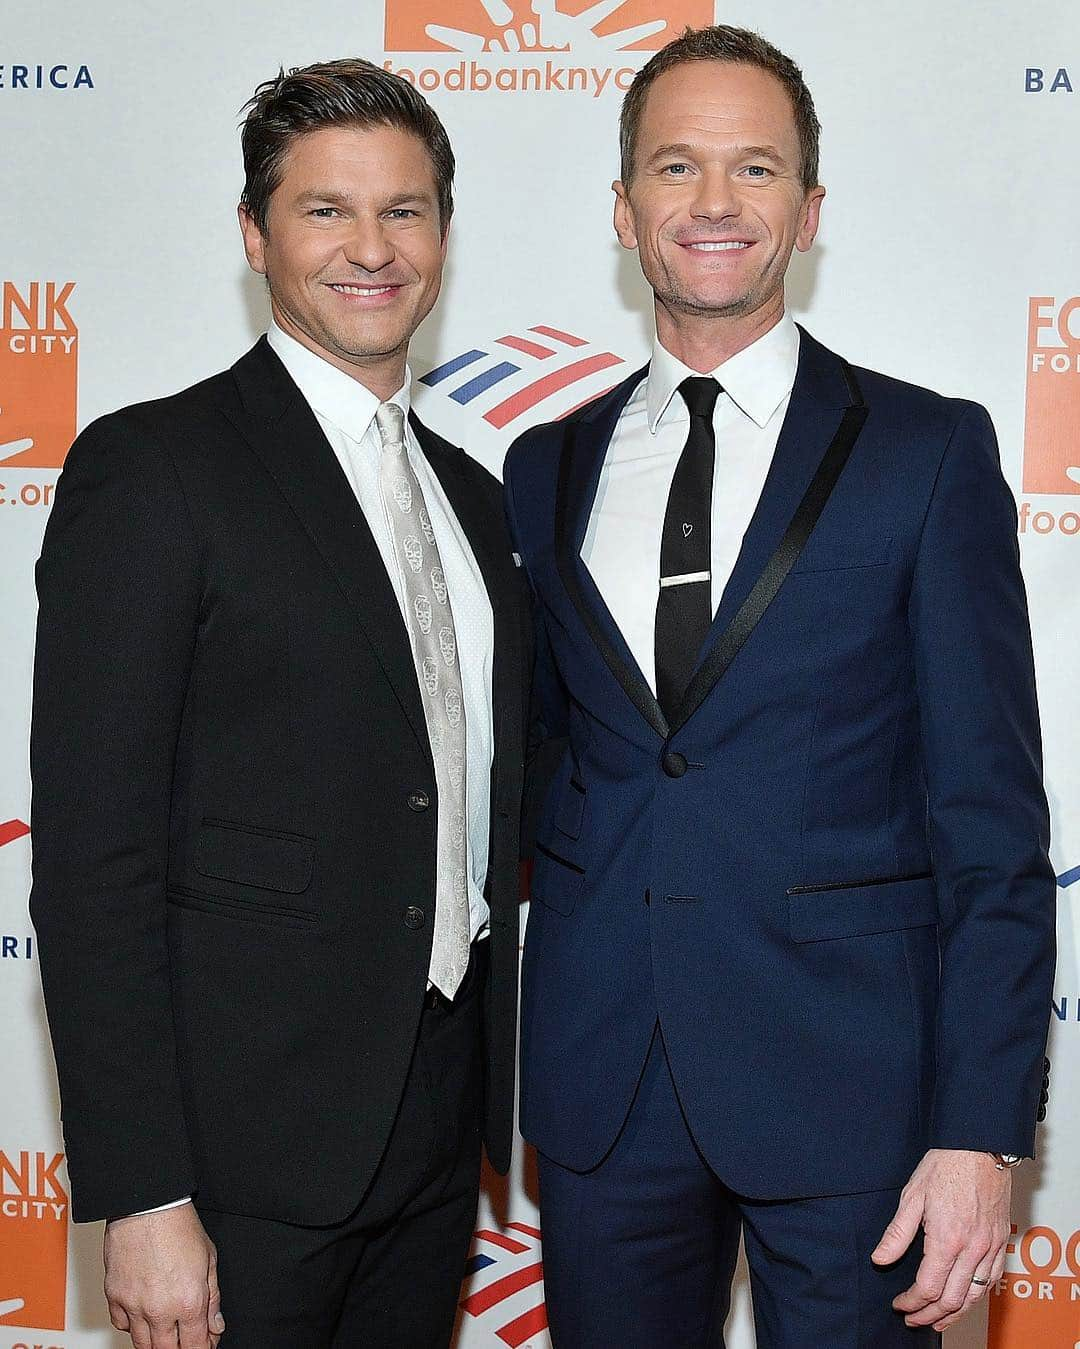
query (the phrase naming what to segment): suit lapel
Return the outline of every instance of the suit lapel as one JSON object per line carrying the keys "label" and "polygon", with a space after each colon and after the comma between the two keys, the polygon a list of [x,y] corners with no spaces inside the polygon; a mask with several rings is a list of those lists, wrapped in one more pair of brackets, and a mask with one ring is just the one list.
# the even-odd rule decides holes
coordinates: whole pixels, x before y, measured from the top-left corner
{"label": "suit lapel", "polygon": [[431,755],[412,651],[396,597],[372,532],[334,453],[309,406],[264,338],[232,368],[247,416],[224,410],[269,472],[335,578],[396,695],[423,751]]}
{"label": "suit lapel", "polygon": [[641,672],[580,554],[607,450],[621,412],[647,371],[645,366],[588,409],[586,416],[565,423],[555,508],[555,549],[558,571],[568,595],[607,666],[631,702],[661,739],[667,739],[668,725],[653,692]]}
{"label": "suit lapel", "polygon": [[736,563],[721,600],[672,730],[682,727],[709,695],[747,638],[769,602],[793,564],[835,481],[853,447],[867,411],[847,365],[801,330],[800,353],[795,383],[762,494],[746,532]]}

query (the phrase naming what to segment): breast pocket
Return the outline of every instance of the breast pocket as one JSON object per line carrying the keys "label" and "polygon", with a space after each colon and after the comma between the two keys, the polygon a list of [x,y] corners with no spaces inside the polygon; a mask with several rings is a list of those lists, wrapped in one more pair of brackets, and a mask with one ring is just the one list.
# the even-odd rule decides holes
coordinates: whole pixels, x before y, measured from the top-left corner
{"label": "breast pocket", "polygon": [[892,562],[895,557],[894,540],[890,537],[884,537],[869,534],[838,538],[828,535],[817,538],[811,536],[795,564],[791,573],[801,575],[822,572],[847,571],[856,569],[882,566]]}

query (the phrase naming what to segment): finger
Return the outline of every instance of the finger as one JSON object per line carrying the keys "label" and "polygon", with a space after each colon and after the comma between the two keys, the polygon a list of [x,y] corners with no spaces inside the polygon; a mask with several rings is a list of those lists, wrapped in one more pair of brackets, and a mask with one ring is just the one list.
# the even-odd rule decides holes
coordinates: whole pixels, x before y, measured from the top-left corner
{"label": "finger", "polygon": [[991,1287],[1000,1282],[1004,1276],[1004,1268],[1006,1255],[1004,1243],[996,1255],[993,1264],[991,1274]]}
{"label": "finger", "polygon": [[893,1263],[901,1258],[907,1250],[918,1231],[923,1214],[922,1201],[902,1195],[897,1210],[888,1224],[878,1245],[871,1255],[871,1259],[875,1264],[884,1265]]}
{"label": "finger", "polygon": [[121,1331],[127,1331],[130,1327],[130,1319],[124,1307],[118,1302],[111,1300],[108,1303],[111,1323],[117,1329]]}
{"label": "finger", "polygon": [[212,1337],[221,1335],[225,1329],[225,1323],[221,1310],[221,1297],[218,1277],[216,1256],[211,1252],[207,1278],[209,1297],[207,1309],[207,1327]]}
{"label": "finger", "polygon": [[178,1330],[177,1321],[170,1321],[150,1322],[151,1334],[151,1349],[177,1349],[178,1343]]}
{"label": "finger", "polygon": [[939,1247],[928,1241],[913,1284],[893,1301],[893,1308],[908,1315],[916,1313],[936,1302],[941,1295],[956,1258],[955,1252],[946,1247]]}
{"label": "finger", "polygon": [[152,1333],[149,1323],[144,1317],[130,1317],[130,1333],[134,1349],[153,1349]]}
{"label": "finger", "polygon": [[908,1324],[921,1326],[932,1324],[935,1330],[940,1330],[944,1322],[951,1322],[963,1314],[984,1290],[973,1284],[971,1279],[975,1276],[974,1257],[966,1250],[958,1258],[946,1282],[945,1288],[938,1300],[914,1315],[906,1318]]}
{"label": "finger", "polygon": [[201,1309],[196,1315],[178,1323],[178,1335],[179,1349],[210,1349],[210,1335],[205,1311]]}

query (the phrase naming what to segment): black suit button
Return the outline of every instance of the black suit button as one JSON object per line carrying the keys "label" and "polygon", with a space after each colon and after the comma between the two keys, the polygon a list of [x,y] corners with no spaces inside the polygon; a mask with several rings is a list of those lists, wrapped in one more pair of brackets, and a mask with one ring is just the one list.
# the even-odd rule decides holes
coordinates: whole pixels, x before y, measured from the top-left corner
{"label": "black suit button", "polygon": [[430,799],[428,794],[422,791],[418,791],[409,795],[407,802],[409,808],[415,812],[422,812],[427,810],[430,804]]}
{"label": "black suit button", "polygon": [[686,773],[688,765],[686,758],[680,752],[668,749],[664,754],[661,761],[661,765],[665,774],[672,778],[680,778]]}
{"label": "black suit button", "polygon": [[404,921],[407,928],[414,929],[418,929],[422,927],[427,919],[424,910],[416,906],[411,905],[405,910]]}

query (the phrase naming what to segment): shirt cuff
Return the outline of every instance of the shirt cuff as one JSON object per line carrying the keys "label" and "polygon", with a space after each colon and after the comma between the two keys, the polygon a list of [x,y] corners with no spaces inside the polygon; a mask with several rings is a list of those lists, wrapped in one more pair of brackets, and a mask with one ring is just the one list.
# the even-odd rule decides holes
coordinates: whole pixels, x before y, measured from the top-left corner
{"label": "shirt cuff", "polygon": [[192,1197],[188,1196],[150,1209],[140,1211],[126,1216],[144,1216],[148,1214],[164,1211],[182,1206],[185,1204],[192,1202]]}

